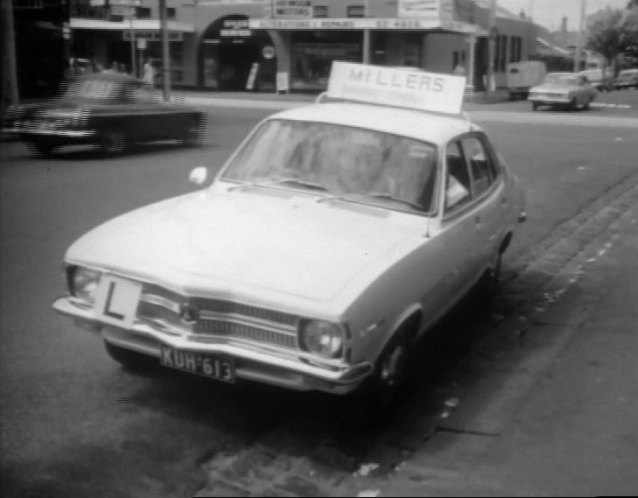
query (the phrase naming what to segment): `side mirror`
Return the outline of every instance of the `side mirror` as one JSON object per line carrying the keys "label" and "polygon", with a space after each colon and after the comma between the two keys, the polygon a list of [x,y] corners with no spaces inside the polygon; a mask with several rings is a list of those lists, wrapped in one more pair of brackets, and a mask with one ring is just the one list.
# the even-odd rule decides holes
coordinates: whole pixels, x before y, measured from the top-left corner
{"label": "side mirror", "polygon": [[208,168],[204,166],[198,166],[191,171],[189,175],[189,182],[195,185],[200,188],[203,188],[205,183],[208,178]]}

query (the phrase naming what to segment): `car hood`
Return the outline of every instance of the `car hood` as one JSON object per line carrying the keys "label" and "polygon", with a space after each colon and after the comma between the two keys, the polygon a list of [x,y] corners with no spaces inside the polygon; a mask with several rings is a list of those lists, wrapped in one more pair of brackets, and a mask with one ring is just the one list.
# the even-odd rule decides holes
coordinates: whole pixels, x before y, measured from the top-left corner
{"label": "car hood", "polygon": [[318,197],[287,191],[254,190],[223,192],[202,191],[155,204],[121,216],[91,231],[72,245],[67,254],[67,262],[92,266],[176,287],[185,292],[248,292],[261,294],[265,291],[282,293],[319,301],[327,301],[373,264],[386,266],[410,247],[409,239],[421,240],[426,221],[422,217],[370,207],[339,202],[317,202]]}

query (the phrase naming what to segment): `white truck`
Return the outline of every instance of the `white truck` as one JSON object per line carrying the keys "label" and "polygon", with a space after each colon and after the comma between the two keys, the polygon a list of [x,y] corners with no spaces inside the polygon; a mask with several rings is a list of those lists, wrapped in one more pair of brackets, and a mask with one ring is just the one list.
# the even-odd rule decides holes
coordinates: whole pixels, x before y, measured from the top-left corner
{"label": "white truck", "polygon": [[522,62],[511,63],[507,65],[506,80],[506,84],[510,100],[525,99],[527,98],[530,88],[539,84],[543,81],[547,72],[545,63],[541,61],[520,61]]}

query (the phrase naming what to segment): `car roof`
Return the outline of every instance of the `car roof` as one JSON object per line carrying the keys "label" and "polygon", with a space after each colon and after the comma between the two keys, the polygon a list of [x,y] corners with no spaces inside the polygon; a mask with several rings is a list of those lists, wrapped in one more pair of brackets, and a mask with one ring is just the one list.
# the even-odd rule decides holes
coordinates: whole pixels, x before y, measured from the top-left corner
{"label": "car roof", "polygon": [[446,144],[450,140],[458,135],[472,131],[481,131],[480,127],[461,116],[447,115],[403,108],[370,104],[365,104],[350,102],[327,102],[287,110],[269,117],[269,119],[282,119],[332,124],[366,129],[403,136],[432,143],[436,145]]}

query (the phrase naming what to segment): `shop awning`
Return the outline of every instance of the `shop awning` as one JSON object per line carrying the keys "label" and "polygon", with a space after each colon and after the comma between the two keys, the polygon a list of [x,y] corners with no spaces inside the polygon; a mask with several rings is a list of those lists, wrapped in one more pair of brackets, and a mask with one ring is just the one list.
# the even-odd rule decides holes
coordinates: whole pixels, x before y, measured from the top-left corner
{"label": "shop awning", "polygon": [[[70,25],[71,29],[118,31],[129,30],[140,31],[144,32],[151,31],[160,31],[160,21],[156,19],[135,19],[132,21],[126,20],[118,22],[81,18],[70,18]],[[169,32],[192,33],[195,31],[194,27],[188,24],[174,21],[167,21],[167,28]]]}
{"label": "shop awning", "polygon": [[481,36],[487,36],[487,31],[476,25],[457,21],[441,19],[388,18],[320,18],[298,19],[281,19],[266,18],[262,19],[249,19],[249,25],[250,29],[295,31],[306,30],[314,31],[319,30],[369,30],[392,31],[442,31],[454,33]]}

